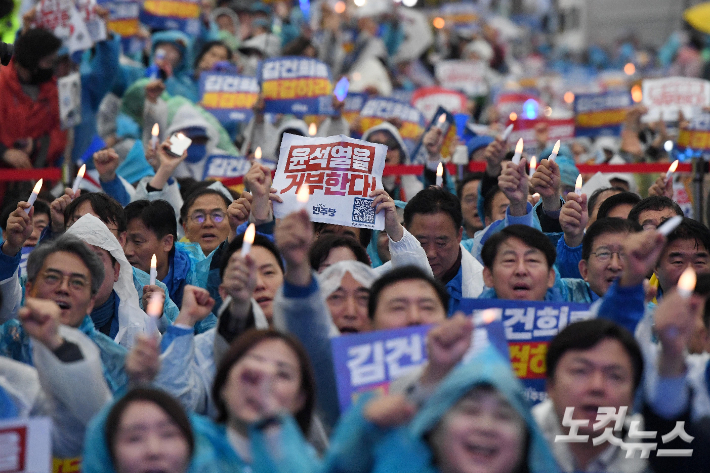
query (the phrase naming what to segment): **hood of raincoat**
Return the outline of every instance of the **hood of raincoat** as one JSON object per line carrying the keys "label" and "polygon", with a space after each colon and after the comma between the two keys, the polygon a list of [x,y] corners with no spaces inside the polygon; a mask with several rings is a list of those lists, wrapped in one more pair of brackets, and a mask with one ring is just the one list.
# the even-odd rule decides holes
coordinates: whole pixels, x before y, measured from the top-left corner
{"label": "hood of raincoat", "polygon": [[151,62],[154,62],[155,56],[155,52],[160,43],[168,43],[178,48],[181,54],[181,59],[172,72],[177,75],[188,72],[193,62],[190,56],[192,41],[190,37],[181,31],[175,30],[167,30],[154,33],[151,37],[152,46],[151,51]]}
{"label": "hood of raincoat", "polygon": [[399,144],[404,156],[403,155],[402,164],[410,164],[410,156],[407,148],[398,130],[395,126],[388,122],[384,122],[367,130],[363,133],[362,140],[369,141],[369,137],[376,132],[383,131],[389,133]]}
{"label": "hood of raincoat", "polygon": [[415,417],[410,426],[410,431],[414,437],[420,439],[433,430],[446,413],[463,397],[474,388],[481,385],[492,385],[510,404],[524,420],[528,432],[529,442],[527,464],[531,473],[550,473],[559,471],[551,451],[533,417],[524,394],[524,388],[521,383],[513,374],[509,363],[501,357],[493,346],[489,345],[465,363],[461,364],[451,371]]}

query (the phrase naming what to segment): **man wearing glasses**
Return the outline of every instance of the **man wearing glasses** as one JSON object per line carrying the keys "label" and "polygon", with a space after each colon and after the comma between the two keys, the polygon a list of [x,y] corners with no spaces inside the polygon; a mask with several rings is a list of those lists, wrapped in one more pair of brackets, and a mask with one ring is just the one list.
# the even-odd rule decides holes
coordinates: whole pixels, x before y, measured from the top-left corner
{"label": "man wearing glasses", "polygon": [[229,237],[231,229],[227,210],[232,202],[219,191],[209,188],[205,188],[191,193],[181,208],[181,223],[184,229],[186,238],[191,242],[199,244],[205,256],[207,256]]}

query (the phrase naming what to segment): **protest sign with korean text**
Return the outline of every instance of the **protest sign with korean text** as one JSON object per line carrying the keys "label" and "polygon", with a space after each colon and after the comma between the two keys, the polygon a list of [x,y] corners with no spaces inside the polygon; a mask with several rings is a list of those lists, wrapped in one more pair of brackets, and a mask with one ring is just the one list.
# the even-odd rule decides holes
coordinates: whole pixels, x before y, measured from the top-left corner
{"label": "protest sign with korean text", "polygon": [[184,32],[189,35],[196,35],[200,33],[200,18],[201,9],[199,0],[146,0],[143,4],[143,8],[140,13],[140,22],[154,29],[163,30],[176,29]]}
{"label": "protest sign with korean text", "polygon": [[274,203],[275,217],[280,218],[300,208],[296,198],[296,192],[305,184],[309,185],[310,194],[309,201],[305,207],[309,212],[312,221],[379,230],[384,229],[384,212],[375,213],[370,192],[382,188],[382,176],[387,146],[350,138],[344,135],[340,135],[323,138],[312,138],[293,135],[285,133],[282,140],[277,168],[273,184],[284,203]]}
{"label": "protest sign with korean text", "polygon": [[481,61],[451,60],[445,60],[436,64],[435,75],[442,87],[462,92],[469,96],[482,96],[488,94],[488,86],[486,77],[488,70],[488,65]]}
{"label": "protest sign with korean text", "polygon": [[59,104],[60,120],[61,129],[66,130],[74,127],[81,123],[81,78],[79,72],[74,72],[58,79],[57,84]]}
{"label": "protest sign with korean text", "polygon": [[249,121],[253,115],[252,107],[258,99],[259,89],[258,83],[255,77],[248,77],[231,74],[212,72],[201,73],[199,86],[202,106],[211,113],[223,124],[235,123]]}
{"label": "protest sign with korean text", "polygon": [[613,91],[599,94],[576,94],[574,102],[576,129],[576,136],[582,136],[595,137],[601,135],[619,136],[628,110],[633,104],[630,94],[624,91]]}
{"label": "protest sign with korean text", "polygon": [[332,100],[331,96],[332,88],[330,70],[326,64],[318,60],[304,57],[280,57],[268,59],[260,63],[257,76],[264,99],[266,113],[278,113],[293,114],[298,116],[309,115],[320,115],[329,112],[332,108]]}
{"label": "protest sign with korean text", "polygon": [[676,121],[681,111],[686,119],[693,118],[704,107],[710,106],[710,82],[702,79],[681,77],[671,77],[660,79],[645,79],[642,84],[642,104],[648,108],[648,113],[642,117],[644,121],[653,122],[662,119],[666,121]]}
{"label": "protest sign with korean text", "polygon": [[356,120],[368,99],[368,95],[364,93],[348,93],[343,107],[342,116],[351,126]]}
{"label": "protest sign with korean text", "polygon": [[431,121],[438,108],[442,107],[453,114],[466,113],[467,99],[465,95],[457,91],[435,86],[436,87],[426,87],[417,89],[412,96],[411,102],[417,109],[421,111],[427,121]]}
{"label": "protest sign with korean text", "polygon": [[503,118],[508,117],[514,112],[517,116],[522,116],[525,102],[534,101],[540,104],[540,99],[535,90],[524,90],[526,91],[514,92],[502,92],[495,95],[494,104],[498,112]]}
{"label": "protest sign with korean text", "polygon": [[363,107],[360,113],[360,132],[361,134],[371,128],[391,119],[398,119],[401,123],[399,129],[400,135],[411,152],[424,130],[425,125],[425,121],[421,112],[412,105],[390,98],[376,97],[368,100]]}
{"label": "protest sign with korean text", "polygon": [[93,46],[93,42],[85,21],[80,13],[74,0],[41,0],[37,7],[34,26],[43,28],[53,32],[62,41],[63,45],[67,48],[70,54],[79,51],[89,49]]}
{"label": "protest sign with korean text", "polygon": [[[433,119],[427,127],[412,155],[411,162],[415,164],[425,164],[428,159],[428,154],[423,142],[424,136],[430,131],[433,126],[442,129],[443,139],[440,153],[444,160],[452,157],[454,151],[459,142],[455,120],[454,116],[442,107],[438,107]],[[441,115],[445,117],[443,124],[440,120]]]}
{"label": "protest sign with korean text", "polygon": [[686,159],[693,157],[710,157],[710,113],[705,112],[698,115],[689,121],[688,125],[680,129],[674,150],[674,154],[682,154],[677,158]]}
{"label": "protest sign with korean text", "polygon": [[0,472],[25,473],[48,472],[52,470],[51,435],[52,426],[49,417],[32,417],[7,420],[0,420]]}
{"label": "protest sign with korean text", "polygon": [[121,36],[122,49],[125,54],[132,54],[142,49],[144,40],[138,37],[140,30],[139,18],[141,7],[141,2],[137,0],[98,0],[99,5],[109,10],[109,18],[105,28]]}
{"label": "protest sign with korean text", "polygon": [[573,322],[590,318],[589,305],[579,303],[535,301],[522,301],[491,299],[463,299],[459,308],[466,313],[491,308],[502,308],[502,321],[509,350],[511,366],[515,374],[524,383],[526,397],[533,404],[546,400],[545,380],[546,376],[546,364],[545,360],[550,340],[566,326]]}

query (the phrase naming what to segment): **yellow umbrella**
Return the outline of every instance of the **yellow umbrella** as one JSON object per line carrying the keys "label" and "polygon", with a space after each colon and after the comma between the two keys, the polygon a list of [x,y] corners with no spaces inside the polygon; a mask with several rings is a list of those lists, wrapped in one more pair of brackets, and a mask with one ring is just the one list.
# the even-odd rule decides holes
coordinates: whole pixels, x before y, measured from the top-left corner
{"label": "yellow umbrella", "polygon": [[683,17],[692,27],[701,32],[710,34],[710,2],[706,2],[692,7],[685,10]]}

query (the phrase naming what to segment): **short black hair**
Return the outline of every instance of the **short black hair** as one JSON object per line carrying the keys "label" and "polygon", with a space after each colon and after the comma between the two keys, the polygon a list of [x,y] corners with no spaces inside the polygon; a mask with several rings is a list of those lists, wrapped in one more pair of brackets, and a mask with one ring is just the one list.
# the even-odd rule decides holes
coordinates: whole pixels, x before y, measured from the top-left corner
{"label": "short black hair", "polygon": [[124,412],[133,402],[149,402],[160,408],[178,428],[188,444],[189,453],[191,458],[195,448],[195,441],[191,423],[184,409],[178,401],[169,394],[159,389],[144,387],[138,387],[131,390],[117,400],[111,408],[106,418],[104,433],[111,461],[115,466],[116,460],[116,451],[115,447],[116,437]]}
{"label": "short black hair", "polygon": [[449,295],[444,285],[417,266],[409,265],[394,268],[384,274],[373,283],[370,289],[370,296],[368,302],[368,316],[373,321],[379,300],[379,294],[387,287],[401,281],[414,280],[421,280],[430,284],[435,291],[446,313],[448,311]]}
{"label": "short black hair", "polygon": [[638,202],[631,210],[628,216],[628,219],[633,220],[640,224],[639,218],[641,213],[647,210],[658,211],[670,208],[674,211],[676,215],[683,216],[685,215],[678,204],[670,198],[663,196],[649,196]]}
{"label": "short black hair", "polygon": [[462,195],[463,188],[469,183],[476,180],[481,181],[484,177],[484,172],[475,172],[473,173],[468,173],[457,183],[456,192],[458,198],[461,199]]}
{"label": "short black hair", "polygon": [[551,340],[546,355],[547,381],[554,380],[557,365],[566,352],[573,350],[589,350],[605,339],[611,339],[619,342],[631,360],[633,371],[633,381],[634,391],[638,388],[643,372],[644,362],[640,347],[632,334],[625,328],[607,319],[601,318],[596,318],[571,323],[561,331]]}
{"label": "short black hair", "polygon": [[[3,232],[6,231],[7,226],[7,222],[11,213],[17,209],[18,200],[13,200],[6,204],[0,213],[0,228]],[[47,215],[51,219],[51,213],[49,205],[45,202],[39,199],[33,204],[34,210],[34,215],[43,214]]]}
{"label": "short black hair", "polygon": [[[220,279],[222,279],[231,255],[237,251],[241,250],[243,243],[244,233],[237,235],[228,246],[221,259],[219,269]],[[282,272],[284,272],[284,266],[282,258],[278,249],[274,243],[268,238],[262,234],[256,233],[254,239],[253,246],[259,246],[265,248],[274,255]]]}
{"label": "short black hair", "polygon": [[481,250],[481,258],[485,266],[492,270],[496,254],[501,244],[511,238],[516,238],[520,240],[530,247],[540,250],[545,256],[548,265],[548,269],[552,269],[556,259],[556,249],[548,237],[540,231],[532,227],[525,225],[515,224],[506,227],[490,236],[484,244]]}
{"label": "short black hair", "polygon": [[443,212],[450,216],[457,231],[462,225],[463,219],[460,202],[457,197],[441,187],[435,186],[431,186],[417,193],[406,205],[404,209],[404,227],[409,228],[415,214],[434,214]]}
{"label": "short black hair", "polygon": [[156,235],[157,239],[161,239],[167,235],[173,235],[174,242],[177,242],[177,221],[176,221],[173,207],[166,200],[159,200],[151,201],[143,199],[132,202],[125,207],[126,220],[128,224],[135,219],[140,219],[143,224]]}
{"label": "short black hair", "polygon": [[231,62],[233,55],[232,51],[222,40],[212,40],[214,41],[209,41],[204,44],[197,55],[195,60],[193,64],[193,70],[197,70],[198,65],[202,58],[212,47],[216,46],[220,46],[224,48],[227,52],[227,60]]}
{"label": "short black hair", "polygon": [[183,204],[180,211],[180,223],[183,224],[187,222],[189,210],[194,205],[196,200],[201,197],[207,195],[215,195],[220,197],[224,202],[227,208],[231,205],[232,201],[225,196],[222,192],[211,188],[202,188],[196,190],[188,195]]}
{"label": "short black hair", "polygon": [[492,215],[493,211],[492,207],[495,196],[499,193],[503,193],[502,189],[496,185],[493,185],[488,191],[485,196],[483,196],[484,215],[485,223],[490,224],[488,220],[492,220]]}
{"label": "short black hair", "polygon": [[611,191],[626,192],[622,188],[614,186],[610,187],[603,187],[596,190],[591,194],[588,199],[587,204],[588,213],[591,215],[599,199],[604,192]]}
{"label": "short black hair", "polygon": [[673,242],[677,240],[695,240],[697,244],[702,244],[709,253],[710,251],[710,229],[701,223],[693,219],[687,218],[683,218],[682,222],[667,236],[666,247]]}
{"label": "short black hair", "polygon": [[582,244],[582,260],[588,260],[591,254],[595,239],[602,235],[608,234],[631,233],[641,232],[642,228],[638,223],[632,220],[617,218],[603,218],[595,221],[587,230],[583,237]]}
{"label": "short black hair", "polygon": [[41,28],[33,28],[23,32],[17,39],[14,44],[14,59],[18,64],[27,69],[34,71],[38,66],[40,60],[58,51],[62,45],[62,41],[49,30]]}
{"label": "short black hair", "polygon": [[621,192],[621,193],[608,197],[600,206],[597,215],[597,219],[606,218],[614,208],[620,205],[629,204],[633,206],[641,201],[641,197],[635,193],[629,192]]}
{"label": "short black hair", "polygon": [[[367,248],[371,240],[372,236],[372,230],[367,228],[358,228],[359,232],[359,236],[358,240],[363,247]],[[344,227],[340,225],[320,222],[314,222],[313,224],[314,232],[318,237],[319,240],[322,237],[319,235],[326,235],[330,233],[326,231],[327,226]]]}
{"label": "short black hair", "polygon": [[317,272],[321,265],[327,258],[331,250],[335,248],[344,247],[349,249],[354,253],[356,260],[366,265],[370,266],[371,262],[366,250],[359,242],[350,236],[338,234],[327,234],[318,238],[312,245],[309,253],[309,257],[311,268]]}
{"label": "short black hair", "polygon": [[127,223],[124,208],[117,200],[102,192],[91,192],[85,193],[82,191],[81,195],[73,200],[64,210],[65,224],[68,228],[68,224],[76,210],[86,201],[90,202],[91,207],[100,220],[106,224],[112,223],[116,225],[119,233],[125,232],[127,228]]}

